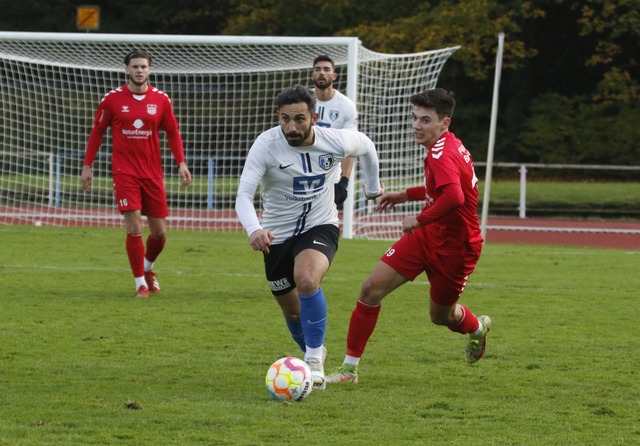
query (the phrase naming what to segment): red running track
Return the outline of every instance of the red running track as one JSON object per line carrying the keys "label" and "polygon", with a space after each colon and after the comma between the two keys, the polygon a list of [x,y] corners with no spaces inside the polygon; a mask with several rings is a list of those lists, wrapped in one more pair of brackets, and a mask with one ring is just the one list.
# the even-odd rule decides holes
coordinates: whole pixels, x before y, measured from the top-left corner
{"label": "red running track", "polygon": [[[640,250],[640,222],[602,221],[530,218],[489,217],[487,224],[486,243],[513,243],[586,246],[634,250]],[[15,224],[30,225],[37,224],[57,226],[122,226],[122,218],[114,208],[107,217],[102,210],[98,224],[91,210],[48,209],[0,206],[0,224]],[[189,218],[194,229],[211,229],[211,221],[216,218],[225,230],[242,230],[233,211],[189,211],[183,210],[171,212],[178,218]],[[362,219],[399,225],[398,216],[376,214]],[[168,226],[172,225],[172,217],[169,217]]]}
{"label": "red running track", "polygon": [[559,219],[528,218],[524,219],[516,218],[494,217],[487,220],[486,243],[513,243],[586,246],[634,250],[640,250],[640,222],[598,221]]}

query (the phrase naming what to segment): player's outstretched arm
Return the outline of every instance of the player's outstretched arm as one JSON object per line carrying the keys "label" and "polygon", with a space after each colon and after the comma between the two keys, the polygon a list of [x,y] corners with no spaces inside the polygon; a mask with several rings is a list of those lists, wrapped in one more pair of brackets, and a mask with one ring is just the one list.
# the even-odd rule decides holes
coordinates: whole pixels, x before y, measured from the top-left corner
{"label": "player's outstretched arm", "polygon": [[374,200],[380,197],[384,194],[384,184],[380,182],[380,188],[378,192],[372,194],[367,191],[367,187],[366,184],[363,184],[362,187],[364,193],[367,200]]}
{"label": "player's outstretched arm", "polygon": [[[380,195],[381,191],[379,172],[379,162],[375,146],[369,137],[360,132],[351,130],[343,129],[341,133],[344,137],[344,148],[346,157],[358,157],[360,161],[366,184],[366,188],[365,193],[368,199],[373,199]],[[346,158],[342,160],[344,162]]]}
{"label": "player's outstretched arm", "polygon": [[403,203],[409,200],[408,199],[406,189],[405,191],[395,192],[388,192],[383,194],[378,202],[377,211],[388,211],[392,210],[395,205]]}

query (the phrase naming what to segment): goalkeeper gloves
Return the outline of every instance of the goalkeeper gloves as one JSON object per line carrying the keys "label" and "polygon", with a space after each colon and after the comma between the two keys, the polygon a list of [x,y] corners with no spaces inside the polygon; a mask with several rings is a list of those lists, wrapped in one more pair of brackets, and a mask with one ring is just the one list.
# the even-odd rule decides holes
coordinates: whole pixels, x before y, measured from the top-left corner
{"label": "goalkeeper gloves", "polygon": [[347,197],[348,193],[347,189],[349,182],[349,177],[342,176],[339,182],[334,184],[334,190],[335,196],[334,200],[336,205],[339,206],[343,204]]}

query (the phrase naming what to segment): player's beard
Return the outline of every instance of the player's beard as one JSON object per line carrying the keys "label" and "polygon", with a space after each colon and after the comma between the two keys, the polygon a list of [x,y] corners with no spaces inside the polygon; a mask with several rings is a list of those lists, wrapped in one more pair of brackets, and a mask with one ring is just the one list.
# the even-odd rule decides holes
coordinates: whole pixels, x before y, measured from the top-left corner
{"label": "player's beard", "polygon": [[129,81],[138,87],[141,87],[146,85],[147,83],[148,85],[148,76],[143,76],[141,80],[136,79],[135,76],[129,75]]}
{"label": "player's beard", "polygon": [[317,81],[319,80],[314,80],[314,84],[315,88],[322,90],[324,90],[328,88],[332,85],[332,81],[330,79],[326,79],[325,78],[324,83],[321,84]]}
{"label": "player's beard", "polygon": [[[289,145],[293,147],[298,147],[302,145],[307,139],[311,133],[312,127],[310,126],[304,133],[300,132],[295,132],[285,133],[285,137]],[[291,137],[295,137],[295,139],[290,139]]]}

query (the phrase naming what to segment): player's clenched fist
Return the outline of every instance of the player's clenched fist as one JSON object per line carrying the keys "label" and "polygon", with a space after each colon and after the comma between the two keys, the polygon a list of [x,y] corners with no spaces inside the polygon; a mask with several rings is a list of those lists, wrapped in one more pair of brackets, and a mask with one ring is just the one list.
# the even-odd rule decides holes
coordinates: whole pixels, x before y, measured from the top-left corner
{"label": "player's clenched fist", "polygon": [[261,251],[267,254],[269,253],[269,247],[274,238],[273,232],[261,229],[259,229],[250,234],[249,241],[250,245],[253,249],[257,251]]}

